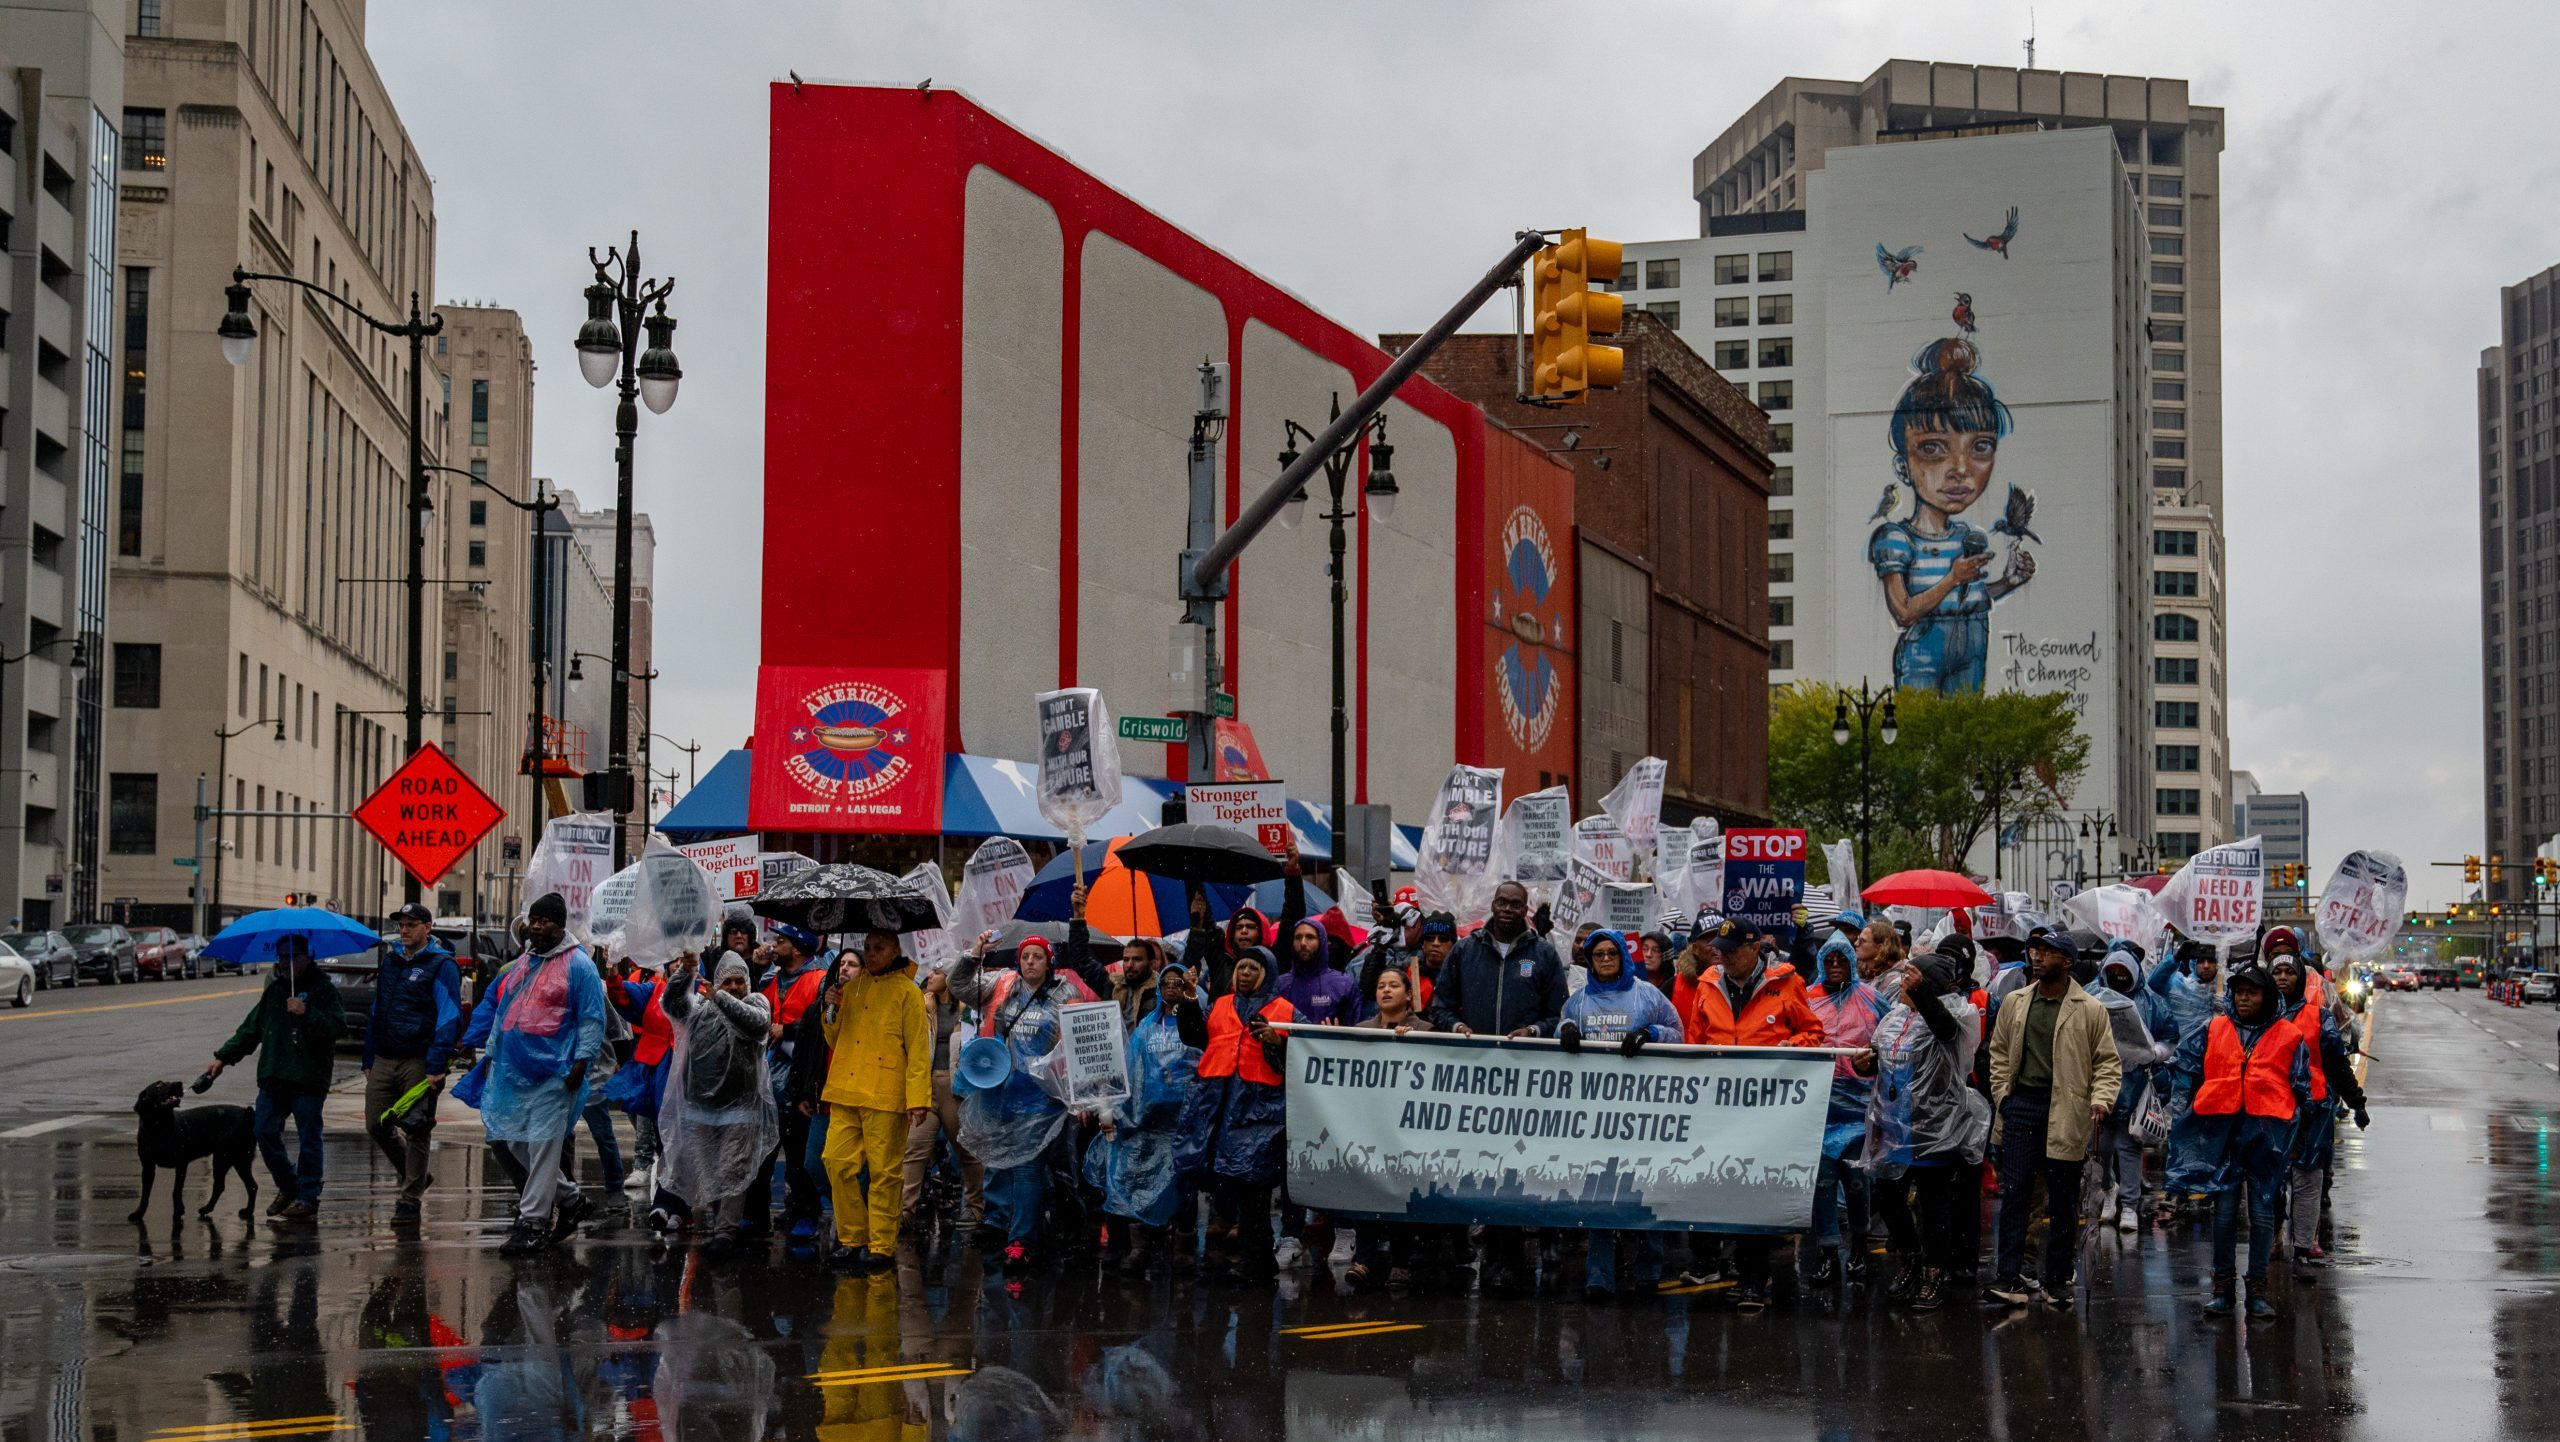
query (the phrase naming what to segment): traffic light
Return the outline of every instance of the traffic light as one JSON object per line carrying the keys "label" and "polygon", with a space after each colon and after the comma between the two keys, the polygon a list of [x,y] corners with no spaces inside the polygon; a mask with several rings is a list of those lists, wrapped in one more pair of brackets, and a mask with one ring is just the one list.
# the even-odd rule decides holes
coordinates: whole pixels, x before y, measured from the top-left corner
{"label": "traffic light", "polygon": [[2293,885],[2299,890],[2307,890],[2307,864],[2296,863],[2293,867]]}
{"label": "traffic light", "polygon": [[1590,390],[1616,387],[1623,373],[1623,353],[1617,347],[1592,343],[1591,336],[1616,334],[1622,324],[1624,303],[1617,295],[1590,289],[1596,276],[1603,285],[1615,283],[1624,250],[1618,242],[1590,239],[1582,229],[1563,230],[1558,243],[1538,251],[1531,261],[1534,280],[1529,398],[1549,404],[1583,405]]}
{"label": "traffic light", "polygon": [[2482,863],[2479,855],[2474,854],[2463,857],[2463,879],[2466,884],[2476,884],[2480,882],[2482,873]]}

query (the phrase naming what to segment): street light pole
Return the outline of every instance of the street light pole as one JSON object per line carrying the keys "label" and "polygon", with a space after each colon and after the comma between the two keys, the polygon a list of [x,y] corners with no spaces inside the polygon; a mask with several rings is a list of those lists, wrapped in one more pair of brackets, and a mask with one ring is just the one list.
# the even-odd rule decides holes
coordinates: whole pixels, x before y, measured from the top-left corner
{"label": "street light pole", "polygon": [[[252,272],[237,266],[226,292],[227,310],[217,329],[225,358],[236,367],[248,362],[257,333],[247,310],[250,281],[285,283],[326,298],[379,333],[406,338],[408,344],[407,415],[409,460],[408,551],[405,587],[409,610],[406,634],[406,747],[413,756],[422,745],[424,724],[425,518],[428,505],[427,472],[423,444],[424,339],[443,331],[442,314],[422,310],[418,293],[412,290],[406,322],[385,322],[327,288],[291,275]],[[405,900],[420,901],[423,886],[404,868]]]}
{"label": "street light pole", "polygon": [[547,572],[546,561],[547,515],[561,508],[561,500],[546,489],[541,478],[535,478],[535,498],[530,501],[517,500],[477,473],[444,466],[433,466],[428,469],[459,475],[528,517],[531,620],[528,628],[531,702],[525,746],[520,759],[520,769],[531,776],[532,805],[526,814],[528,846],[538,843],[543,822],[543,790],[547,774],[548,748],[543,726],[547,672]]}
{"label": "street light pole", "polygon": [[[275,742],[280,745],[286,740],[284,720],[263,715],[258,719],[227,730],[217,728],[217,765],[213,807],[209,813],[227,821],[223,792],[228,788],[227,769],[227,744],[229,740],[261,726],[273,725]],[[217,823],[211,896],[211,909],[217,929],[221,923],[220,910],[222,893],[225,849],[227,842],[222,825]],[[202,849],[199,843],[197,876],[202,877]],[[199,821],[206,811],[199,803]]]}
{"label": "street light pole", "polygon": [[[1329,801],[1335,864],[1343,864],[1348,813],[1347,777],[1348,723],[1346,673],[1347,523],[1358,514],[1357,506],[1346,506],[1346,483],[1356,456],[1352,443],[1340,444],[1322,460],[1329,491],[1329,509],[1320,517],[1329,523],[1329,563],[1331,614],[1331,736]],[[1381,523],[1391,515],[1399,492],[1391,470],[1393,447],[1387,443],[1384,417],[1379,415],[1361,429],[1370,438],[1372,465],[1363,496],[1372,513]],[[1284,449],[1277,458],[1285,473],[1298,460],[1297,441],[1315,441],[1315,433],[1295,421],[1284,419]],[[1302,486],[1282,508],[1279,519],[1284,528],[1293,529],[1301,523],[1308,498]],[[1342,412],[1338,391],[1333,395],[1331,420],[1338,421]]]}
{"label": "street light pole", "polygon": [[2096,858],[2097,869],[2096,880],[2101,887],[2107,884],[2105,860],[2107,853],[2107,843],[2118,836],[2120,813],[2093,807],[2079,824],[2079,836],[2091,843],[2090,851]]}
{"label": "street light pole", "polygon": [[[582,375],[598,389],[614,383],[617,391],[615,464],[617,492],[614,567],[613,665],[608,767],[617,821],[614,831],[614,867],[618,871],[628,862],[627,819],[632,803],[630,685],[633,462],[640,402],[659,415],[673,405],[682,373],[670,343],[677,324],[664,307],[675,286],[674,278],[643,280],[637,231],[633,230],[627,248],[608,248],[602,256],[588,250],[595,278],[584,292],[590,311],[577,340]],[[645,355],[638,347],[644,325],[649,339]]]}
{"label": "street light pole", "polygon": [[1844,686],[1835,688],[1835,716],[1831,734],[1836,746],[1845,746],[1851,737],[1850,718],[1855,713],[1859,746],[1859,777],[1858,864],[1862,881],[1874,879],[1870,851],[1871,817],[1871,721],[1881,723],[1875,726],[1886,746],[1894,744],[1899,734],[1895,686],[1872,692],[1863,677],[1854,699]]}

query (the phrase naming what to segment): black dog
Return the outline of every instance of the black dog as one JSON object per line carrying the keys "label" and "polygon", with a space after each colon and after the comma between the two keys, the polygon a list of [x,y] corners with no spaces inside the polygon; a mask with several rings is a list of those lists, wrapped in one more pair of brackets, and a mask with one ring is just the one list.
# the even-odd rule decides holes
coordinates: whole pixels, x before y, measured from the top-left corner
{"label": "black dog", "polygon": [[252,1218],[258,1189],[250,1164],[257,1150],[251,1109],[234,1105],[211,1105],[178,1110],[185,1089],[176,1081],[160,1081],[145,1087],[134,1105],[139,1119],[137,1150],[142,1166],[142,1197],[126,1220],[140,1224],[145,1218],[158,1168],[168,1168],[176,1174],[171,1186],[171,1216],[174,1224],[182,1213],[186,1170],[193,1161],[211,1157],[215,1166],[213,1192],[197,1215],[208,1218],[224,1192],[225,1170],[236,1172],[250,1196],[238,1215]]}

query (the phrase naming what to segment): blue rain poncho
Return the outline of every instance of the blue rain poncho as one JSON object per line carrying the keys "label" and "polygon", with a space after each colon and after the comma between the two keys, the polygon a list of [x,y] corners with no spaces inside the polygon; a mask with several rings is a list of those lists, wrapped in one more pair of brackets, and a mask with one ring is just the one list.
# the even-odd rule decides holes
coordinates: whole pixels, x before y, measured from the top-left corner
{"label": "blue rain poncho", "polygon": [[1056,970],[1036,992],[1022,984],[1019,972],[981,973],[981,957],[966,953],[947,975],[947,985],[961,1004],[984,1012],[979,1035],[1003,1038],[1011,1055],[1011,1074],[998,1087],[969,1094],[961,1103],[960,1143],[970,1156],[992,1171],[1020,1165],[1040,1156],[1062,1132],[1067,1117],[1060,1008],[1096,999],[1074,974]]}
{"label": "blue rain poncho", "polygon": [[1184,1103],[1176,1152],[1176,1170],[1182,1176],[1205,1176],[1248,1185],[1274,1185],[1282,1179],[1285,1161],[1286,1102],[1284,1086],[1251,1080],[1242,1074],[1240,1050],[1261,1046],[1249,1033],[1254,1019],[1267,1015],[1274,1022],[1294,1020],[1293,1008],[1266,985],[1250,998],[1230,993],[1214,1002],[1208,1021],[1212,1047],[1228,1044],[1227,1075],[1199,1076]]}
{"label": "blue rain poncho", "polygon": [[2215,988],[2199,981],[2183,965],[2180,948],[2172,947],[2154,964],[2144,980],[2144,988],[2164,1000],[2174,1026],[2175,1035],[2156,1038],[2175,1047],[2201,1030],[2221,1008]]}
{"label": "blue rain poncho", "polygon": [[1683,1041],[1684,1029],[1677,1010],[1655,985],[1641,978],[1641,962],[1628,958],[1623,938],[1614,932],[1594,933],[1594,941],[1605,935],[1619,942],[1622,960],[1618,977],[1604,982],[1593,976],[1566,1000],[1558,1023],[1572,1022],[1586,1044],[1616,1044],[1630,1032],[1642,1030],[1651,1042],[1677,1043]]}
{"label": "blue rain poncho", "polygon": [[1954,1025],[1955,1036],[1940,1038],[1911,1000],[1897,995],[1869,1039],[1878,1065],[1869,1096],[1864,1165],[1873,1174],[1898,1177],[1914,1163],[1955,1161],[1977,1166],[1986,1154],[1991,1120],[1989,1102],[1965,1080],[1981,1038],[1981,1016],[1961,993],[1948,993],[1936,1003]]}
{"label": "blue rain poncho", "polygon": [[568,1074],[580,1063],[592,1061],[603,1047],[606,1029],[602,976],[582,948],[565,938],[556,949],[538,958],[529,955],[518,961],[501,982],[490,1037],[488,1073],[480,1102],[484,1132],[492,1141],[544,1142],[566,1134],[585,1106],[585,1080],[571,1087]]}
{"label": "blue rain poncho", "polygon": [[1175,1165],[1180,1120],[1186,1099],[1196,1087],[1200,1049],[1183,1044],[1173,1014],[1159,1002],[1151,1006],[1127,1037],[1127,1062],[1132,1094],[1113,1110],[1113,1135],[1098,1137],[1086,1152],[1085,1180],[1104,1194],[1104,1211],[1153,1227],[1169,1224],[1181,1200]]}

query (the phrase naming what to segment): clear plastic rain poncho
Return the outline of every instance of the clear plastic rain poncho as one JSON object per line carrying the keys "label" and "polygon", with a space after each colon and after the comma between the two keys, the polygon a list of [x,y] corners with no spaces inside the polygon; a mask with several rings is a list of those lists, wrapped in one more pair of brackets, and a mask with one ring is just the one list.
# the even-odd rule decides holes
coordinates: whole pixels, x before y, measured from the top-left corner
{"label": "clear plastic rain poncho", "polygon": [[566,1076],[579,1061],[591,1061],[603,1047],[606,1029],[602,975],[582,948],[566,938],[547,956],[520,959],[502,981],[497,1014],[490,1034],[488,1075],[480,1103],[484,1133],[490,1140],[520,1142],[546,1141],[566,1135],[584,1107],[585,1086],[569,1087]]}
{"label": "clear plastic rain poncho", "polygon": [[779,1142],[780,1131],[767,1068],[768,1004],[763,995],[731,996],[718,989],[718,981],[749,975],[744,960],[722,952],[714,969],[714,986],[707,994],[694,991],[690,976],[671,971],[663,1008],[676,1027],[668,1085],[660,1113],[661,1186],[697,1210],[742,1194]]}
{"label": "clear plastic rain poncho", "polygon": [[[1011,1055],[1011,1073],[999,1087],[971,1093],[962,1103],[960,1141],[965,1150],[989,1170],[1018,1166],[1041,1155],[1061,1131],[1067,1118],[1060,1006],[1095,999],[1073,975],[1055,972],[1036,994],[1021,983],[1018,972],[993,977],[985,997],[987,1033],[1005,1040]],[[976,957],[965,955],[953,973],[953,991],[966,1001],[973,989],[965,983],[975,972]]]}
{"label": "clear plastic rain poncho", "polygon": [[1912,1003],[1895,992],[1892,1007],[1877,1024],[1869,1040],[1878,1062],[1868,1109],[1865,1167],[1875,1175],[1898,1176],[1917,1160],[1953,1156],[1970,1166],[1980,1164],[1987,1150],[1991,1118],[1988,1102],[1965,1081],[1981,1037],[1981,1016],[1962,994],[1945,995],[1938,1002],[1957,1025],[1957,1037],[1942,1042]]}
{"label": "clear plastic rain poncho", "polygon": [[1158,1003],[1132,1028],[1127,1041],[1127,1064],[1133,1094],[1114,1109],[1115,1135],[1098,1139],[1086,1152],[1085,1181],[1103,1191],[1106,1211],[1154,1227],[1170,1223],[1179,1203],[1175,1161],[1183,1103],[1194,1087],[1201,1050],[1182,1043],[1172,1014]]}

